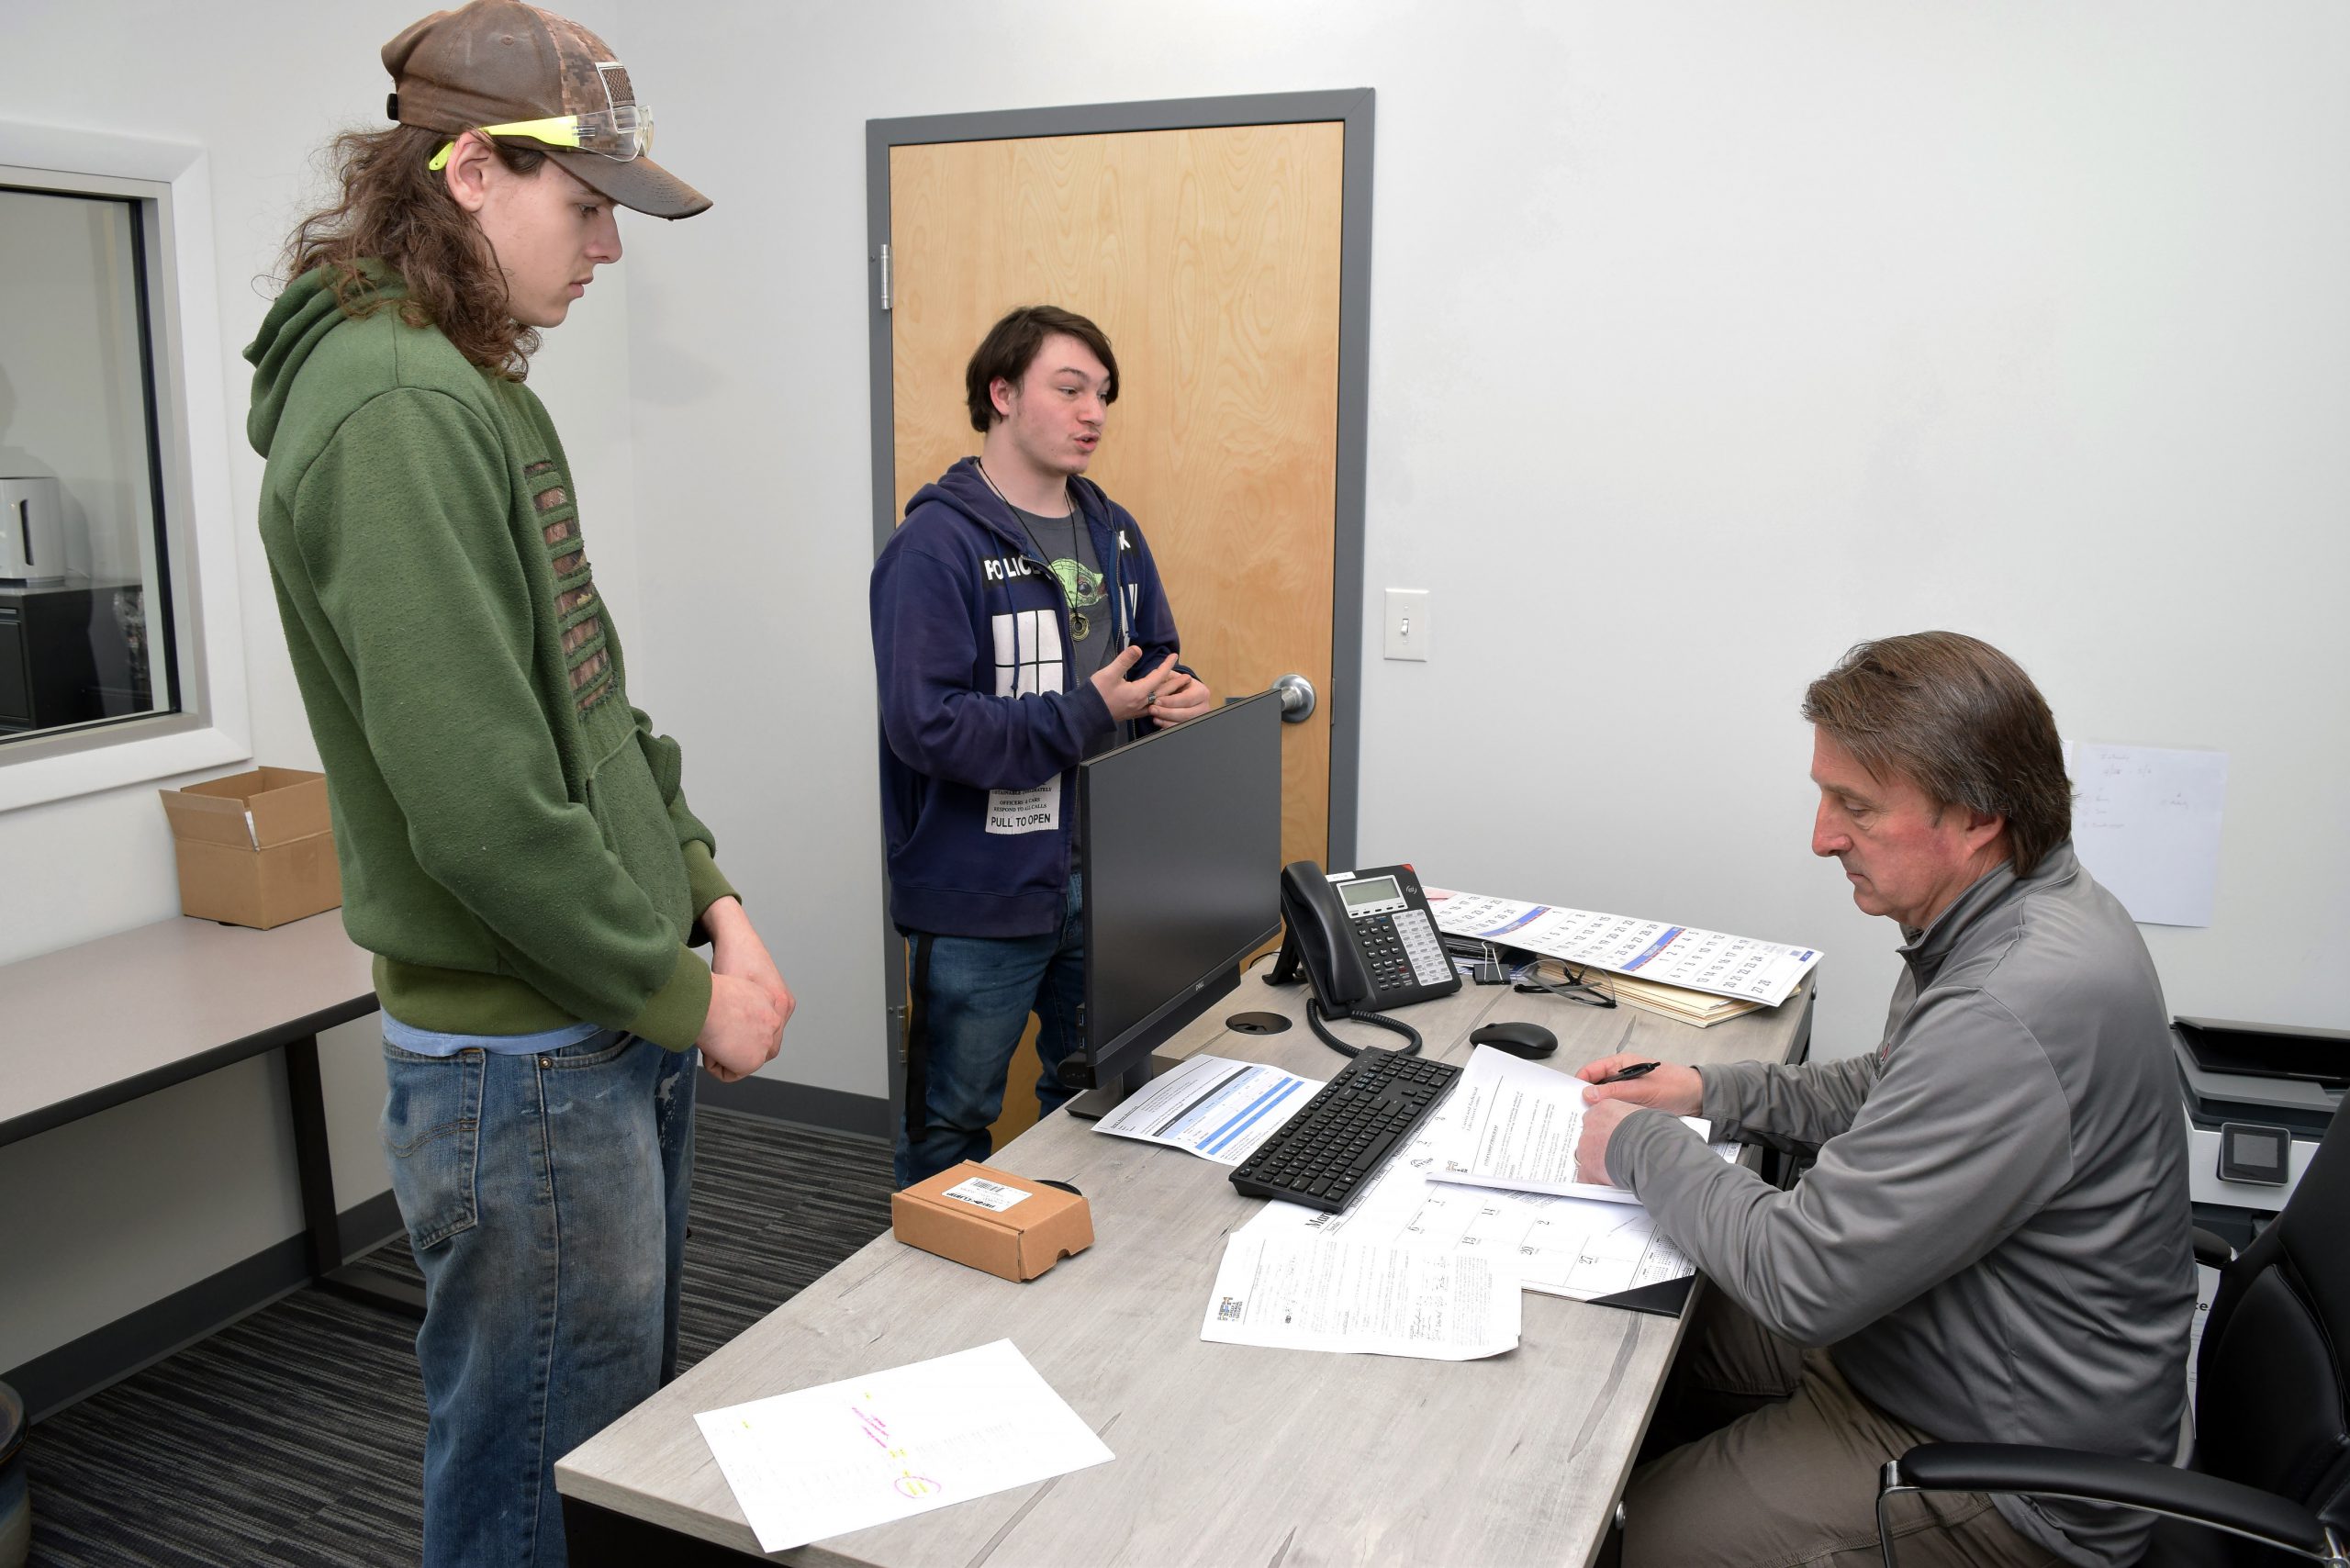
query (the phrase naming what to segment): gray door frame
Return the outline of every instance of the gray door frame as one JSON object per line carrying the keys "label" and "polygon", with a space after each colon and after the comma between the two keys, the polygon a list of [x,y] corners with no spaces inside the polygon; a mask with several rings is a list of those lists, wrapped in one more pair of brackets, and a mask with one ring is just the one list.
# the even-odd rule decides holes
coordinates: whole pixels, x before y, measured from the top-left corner
{"label": "gray door frame", "polygon": [[[883,304],[882,249],[890,241],[890,153],[897,146],[1256,125],[1338,121],[1343,123],[1341,251],[1335,492],[1331,689],[1319,695],[1330,726],[1328,853],[1332,866],[1352,866],[1358,832],[1369,324],[1375,91],[1366,88],[1092,105],[867,120],[866,139],[873,526],[876,554],[885,546],[896,524],[890,321]],[[885,1036],[893,1133],[902,1114],[903,1065],[898,1047],[904,1023],[905,951],[887,915],[885,894]]]}

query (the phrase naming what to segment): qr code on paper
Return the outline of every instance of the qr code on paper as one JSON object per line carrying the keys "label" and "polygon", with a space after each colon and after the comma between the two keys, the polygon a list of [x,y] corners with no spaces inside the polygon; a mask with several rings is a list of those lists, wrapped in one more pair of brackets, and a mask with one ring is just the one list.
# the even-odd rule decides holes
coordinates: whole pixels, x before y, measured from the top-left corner
{"label": "qr code on paper", "polygon": [[1237,1298],[1225,1297],[1220,1300],[1216,1312],[1217,1321],[1227,1322],[1238,1320],[1242,1316],[1245,1302]]}

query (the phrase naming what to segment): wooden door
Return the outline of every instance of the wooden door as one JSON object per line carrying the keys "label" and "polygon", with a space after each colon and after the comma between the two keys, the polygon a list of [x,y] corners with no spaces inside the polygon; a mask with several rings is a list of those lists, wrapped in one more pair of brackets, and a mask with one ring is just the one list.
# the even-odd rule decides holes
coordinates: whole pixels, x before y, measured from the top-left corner
{"label": "wooden door", "polygon": [[[1119,359],[1120,394],[1091,475],[1141,522],[1165,581],[1188,664],[1221,696],[1258,692],[1288,672],[1305,675],[1325,701],[1306,722],[1283,727],[1283,858],[1326,861],[1342,203],[1344,124],[1315,122],[897,146],[890,150],[892,405],[897,507],[979,444],[965,412],[963,369],[987,328],[1015,305],[1049,302],[1091,317],[1108,335]],[[1026,1042],[1013,1066],[998,1145],[1033,1122],[1035,1057]]]}

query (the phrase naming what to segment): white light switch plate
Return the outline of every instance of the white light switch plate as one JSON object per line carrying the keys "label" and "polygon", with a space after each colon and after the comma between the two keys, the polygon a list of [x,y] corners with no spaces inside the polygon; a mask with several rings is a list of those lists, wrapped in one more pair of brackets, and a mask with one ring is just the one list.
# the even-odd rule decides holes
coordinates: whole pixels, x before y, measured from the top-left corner
{"label": "white light switch plate", "polygon": [[1383,657],[1392,660],[1427,660],[1431,643],[1429,607],[1430,593],[1427,590],[1388,588],[1385,593]]}

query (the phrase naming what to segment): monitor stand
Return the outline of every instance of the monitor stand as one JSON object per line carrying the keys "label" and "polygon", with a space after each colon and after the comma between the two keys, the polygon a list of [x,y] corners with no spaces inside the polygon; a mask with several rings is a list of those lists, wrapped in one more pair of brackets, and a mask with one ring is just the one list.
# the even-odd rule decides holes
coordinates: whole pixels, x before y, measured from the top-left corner
{"label": "monitor stand", "polygon": [[1152,1056],[1111,1082],[1082,1092],[1065,1103],[1064,1109],[1074,1118],[1097,1121],[1109,1114],[1133,1092],[1154,1077],[1177,1066],[1180,1059]]}
{"label": "monitor stand", "polygon": [[1064,1106],[1073,1117],[1099,1121],[1150,1079],[1177,1066],[1182,1058],[1158,1056],[1157,1047],[1168,1042],[1237,987],[1241,974],[1238,963],[1200,983],[1168,1005],[1145,1029],[1135,1030],[1114,1044],[1110,1054],[1114,1058],[1130,1058],[1136,1050],[1142,1055],[1120,1073],[1071,1098]]}

